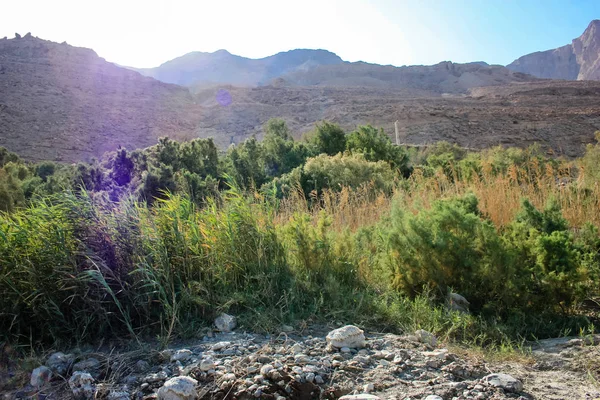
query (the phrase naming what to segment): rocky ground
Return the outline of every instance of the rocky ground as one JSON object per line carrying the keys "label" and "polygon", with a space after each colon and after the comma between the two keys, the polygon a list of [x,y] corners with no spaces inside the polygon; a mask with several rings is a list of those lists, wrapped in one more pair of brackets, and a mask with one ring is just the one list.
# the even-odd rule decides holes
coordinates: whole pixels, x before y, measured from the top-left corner
{"label": "rocky ground", "polygon": [[359,328],[345,328],[332,333],[320,327],[299,332],[288,326],[283,326],[279,335],[265,335],[235,332],[209,334],[200,341],[185,343],[163,351],[89,352],[53,353],[33,372],[30,381],[22,387],[5,392],[4,399],[26,398],[55,399],[77,398],[84,399],[245,399],[257,398],[272,399],[425,399],[429,400],[472,399],[600,399],[600,388],[597,384],[600,336],[586,339],[568,338],[543,341],[535,344],[527,361],[491,362],[468,352],[450,350],[428,332],[419,331],[412,335],[398,335],[368,332],[363,336]]}

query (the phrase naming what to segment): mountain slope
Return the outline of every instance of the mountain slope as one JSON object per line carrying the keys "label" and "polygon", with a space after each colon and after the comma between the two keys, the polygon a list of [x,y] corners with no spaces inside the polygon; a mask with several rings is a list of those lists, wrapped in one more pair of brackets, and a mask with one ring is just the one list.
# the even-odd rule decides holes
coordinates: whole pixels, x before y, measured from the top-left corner
{"label": "mountain slope", "polygon": [[199,114],[193,98],[187,89],[173,85],[163,83],[109,63],[99,57],[92,50],[38,39],[28,34],[22,38],[0,40],[0,145],[18,153],[29,159],[43,159],[73,161],[99,156],[104,152],[121,146],[135,148],[155,144],[158,137],[168,135],[186,137],[191,137],[196,126]]}
{"label": "mountain slope", "polygon": [[254,86],[266,83],[273,79],[286,73],[308,69],[317,66],[343,63],[342,59],[333,53],[323,50],[312,50],[299,49],[283,52],[261,59],[251,59],[231,54],[225,50],[220,50],[213,53],[197,52],[190,53],[165,63],[158,67],[146,69],[134,69],[144,75],[152,77],[164,82],[182,85],[192,85],[229,84],[241,86]]}
{"label": "mountain slope", "polygon": [[578,80],[600,80],[600,20],[594,20],[589,25],[582,35],[578,38],[574,39],[571,44],[560,47],[556,49],[532,53],[521,57],[510,64],[506,67],[514,71],[533,75],[540,78],[555,79]]}
{"label": "mountain slope", "polygon": [[484,86],[504,84],[514,82],[526,82],[537,80],[530,76],[513,72],[502,66],[491,66],[481,62],[464,64],[445,62],[430,66],[413,66],[397,67],[357,62],[334,65],[321,66],[305,71],[295,71],[282,77],[285,81],[302,86],[365,87],[372,87],[427,90],[436,93],[466,93],[470,88]]}

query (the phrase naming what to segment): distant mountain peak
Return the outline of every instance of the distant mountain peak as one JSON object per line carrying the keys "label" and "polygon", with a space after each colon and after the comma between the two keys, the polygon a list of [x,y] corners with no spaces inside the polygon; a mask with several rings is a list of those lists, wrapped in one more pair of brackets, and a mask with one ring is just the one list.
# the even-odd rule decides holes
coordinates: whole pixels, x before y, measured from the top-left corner
{"label": "distant mountain peak", "polygon": [[579,80],[600,80],[600,19],[592,20],[581,36],[573,40],[570,44],[554,49],[532,53],[521,57],[510,64],[506,66],[513,71],[527,73],[541,78],[554,79]]}

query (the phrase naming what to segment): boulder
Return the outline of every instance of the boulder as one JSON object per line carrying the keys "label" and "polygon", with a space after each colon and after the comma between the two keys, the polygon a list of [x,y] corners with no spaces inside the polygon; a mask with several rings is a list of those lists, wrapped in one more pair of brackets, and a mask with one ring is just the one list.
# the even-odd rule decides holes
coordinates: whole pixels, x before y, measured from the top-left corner
{"label": "boulder", "polygon": [[523,386],[522,382],[515,378],[510,375],[501,373],[493,373],[495,374],[490,374],[482,378],[481,382],[495,387],[501,388],[508,392],[519,392],[523,390]]}
{"label": "boulder", "polygon": [[351,395],[345,395],[339,398],[339,400],[380,400],[380,397],[373,395],[365,393],[361,394]]}
{"label": "boulder", "polygon": [[235,317],[231,315],[223,313],[220,316],[215,319],[214,323],[217,329],[218,330],[222,332],[230,332],[234,330],[237,325],[237,322]]}
{"label": "boulder", "polygon": [[94,379],[89,373],[77,371],[71,377],[68,382],[69,386],[71,389],[74,398],[78,400],[89,400],[93,399],[95,394],[96,388]]}
{"label": "boulder", "polygon": [[450,310],[455,311],[466,313],[469,313],[469,308],[470,304],[465,297],[459,294],[455,293],[450,293],[448,300],[448,306]]}
{"label": "boulder", "polygon": [[33,387],[38,388],[43,386],[49,382],[52,378],[52,371],[48,367],[44,366],[40,366],[32,371],[30,383]]}
{"label": "boulder", "polygon": [[193,400],[197,398],[196,388],[197,382],[195,379],[184,376],[180,376],[169,379],[158,391],[156,397],[160,400]]}
{"label": "boulder", "polygon": [[74,356],[70,354],[65,354],[61,352],[57,352],[52,354],[47,360],[46,365],[55,373],[59,375],[64,375],[68,370],[70,366],[74,360]]}
{"label": "boulder", "polygon": [[357,327],[352,325],[349,325],[336,329],[328,333],[326,340],[329,345],[336,348],[341,348],[345,347],[350,348],[359,348],[364,347],[365,343],[365,337],[363,331]]}

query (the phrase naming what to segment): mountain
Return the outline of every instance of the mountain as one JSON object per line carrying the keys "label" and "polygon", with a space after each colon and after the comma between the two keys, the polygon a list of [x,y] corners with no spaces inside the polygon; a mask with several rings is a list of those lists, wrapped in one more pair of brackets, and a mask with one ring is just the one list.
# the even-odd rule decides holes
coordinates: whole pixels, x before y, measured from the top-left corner
{"label": "mountain", "polygon": [[533,75],[540,78],[553,79],[578,80],[600,80],[600,20],[593,20],[581,36],[573,40],[571,44],[560,47],[556,49],[532,53],[521,57],[507,66],[510,70]]}
{"label": "mountain", "polygon": [[0,39],[0,145],[18,153],[28,159],[41,159],[70,161],[85,160],[121,146],[135,148],[155,144],[158,137],[164,135],[192,137],[199,118],[198,107],[188,89],[175,85],[167,84],[114,65],[97,56],[93,50],[42,40],[28,34],[23,37],[18,36],[14,39]]}
{"label": "mountain", "polygon": [[173,83],[187,86],[196,91],[218,84],[252,87],[268,85],[354,87],[366,87],[416,89],[432,91],[436,93],[464,93],[472,87],[495,85],[513,82],[524,82],[536,79],[521,73],[516,73],[502,66],[495,65],[491,66],[483,62],[463,64],[444,62],[431,66],[407,66],[403,67],[387,66],[362,62],[345,62],[336,54],[323,50],[307,50],[303,49],[280,53],[261,59],[251,59],[231,54],[223,49],[213,53],[194,52],[167,62],[158,67],[149,69],[136,69],[140,73],[168,83]]}
{"label": "mountain", "polygon": [[[27,35],[22,38],[0,40],[0,145],[18,153],[28,160],[52,160],[74,162],[99,156],[120,146],[132,149],[153,145],[161,135],[183,140],[194,137],[212,137],[221,148],[240,142],[253,135],[261,136],[263,126],[271,117],[283,118],[297,138],[314,127],[315,122],[329,120],[350,131],[358,125],[369,124],[382,127],[393,137],[394,121],[398,121],[401,142],[415,144],[445,140],[468,147],[480,148],[498,144],[525,146],[537,141],[556,153],[570,156],[581,154],[585,144],[594,140],[594,132],[600,128],[600,82],[580,82],[543,80],[499,66],[491,66],[481,62],[466,64],[444,62],[431,66],[398,67],[344,62],[331,52],[299,50],[264,58],[262,66],[248,69],[242,79],[249,85],[202,82],[191,67],[189,87],[166,83],[105,61],[92,50],[47,41]],[[248,60],[222,51],[208,55],[214,80],[222,70],[235,70]],[[218,59],[235,61],[232,66],[213,64]]]}
{"label": "mountain", "polygon": [[322,65],[342,64],[343,60],[335,54],[325,50],[314,50],[299,49],[280,53],[260,59],[252,59],[234,55],[224,50],[219,50],[213,53],[199,52],[193,52],[167,62],[155,68],[143,69],[134,69],[142,74],[164,82],[187,86],[196,85],[227,84],[242,86],[255,86],[267,83],[273,79],[287,73],[306,70]]}

